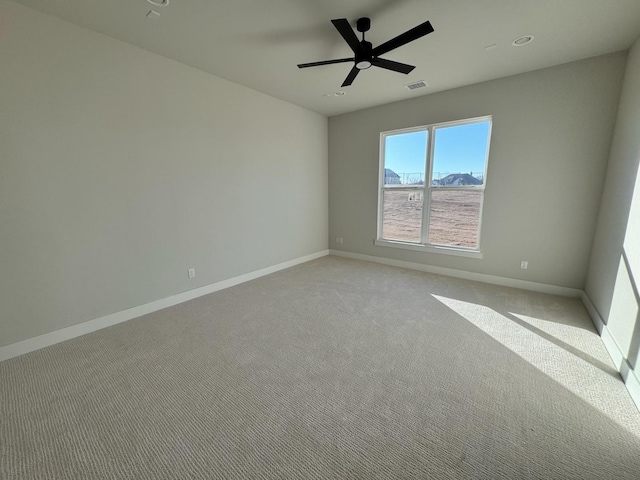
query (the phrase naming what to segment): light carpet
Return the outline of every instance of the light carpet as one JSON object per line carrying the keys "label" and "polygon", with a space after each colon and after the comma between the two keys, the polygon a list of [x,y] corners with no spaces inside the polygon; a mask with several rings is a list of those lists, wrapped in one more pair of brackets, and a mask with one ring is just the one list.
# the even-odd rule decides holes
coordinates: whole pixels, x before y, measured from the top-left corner
{"label": "light carpet", "polygon": [[579,301],[335,257],[327,257],[26,355],[0,363],[0,479],[285,479],[640,479],[640,416]]}

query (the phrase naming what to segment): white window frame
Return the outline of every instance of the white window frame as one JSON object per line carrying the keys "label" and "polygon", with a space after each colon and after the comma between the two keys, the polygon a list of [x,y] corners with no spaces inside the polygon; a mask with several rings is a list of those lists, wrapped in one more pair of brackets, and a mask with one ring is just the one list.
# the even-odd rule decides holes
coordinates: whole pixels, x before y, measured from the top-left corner
{"label": "white window frame", "polygon": [[[423,252],[444,254],[474,258],[482,258],[482,252],[480,248],[484,199],[484,194],[486,186],[490,146],[493,121],[491,115],[428,125],[381,132],[380,137],[379,179],[378,194],[378,216],[377,235],[375,245]],[[456,186],[433,186],[432,183],[435,131],[440,128],[472,124],[483,122],[489,122],[486,158],[485,159],[482,185]],[[454,190],[477,191],[481,192],[481,197],[478,227],[478,240],[475,248],[439,245],[428,243],[429,230],[431,193],[438,190]],[[427,143],[425,163],[425,177],[423,185],[384,185],[385,155],[386,137],[395,135],[418,132],[427,131]],[[393,190],[414,191],[422,192],[423,212],[421,234],[421,241],[417,243],[383,238],[383,214],[384,192]]]}

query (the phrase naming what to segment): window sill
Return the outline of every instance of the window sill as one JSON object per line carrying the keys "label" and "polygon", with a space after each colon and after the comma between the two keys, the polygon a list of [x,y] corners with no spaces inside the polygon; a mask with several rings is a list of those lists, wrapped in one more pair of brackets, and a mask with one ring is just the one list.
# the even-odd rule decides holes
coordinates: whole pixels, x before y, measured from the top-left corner
{"label": "window sill", "polygon": [[403,249],[428,253],[443,254],[448,255],[465,257],[469,258],[482,259],[483,255],[481,251],[463,249],[451,247],[437,246],[420,244],[416,244],[396,241],[378,239],[374,241],[375,245],[379,246]]}

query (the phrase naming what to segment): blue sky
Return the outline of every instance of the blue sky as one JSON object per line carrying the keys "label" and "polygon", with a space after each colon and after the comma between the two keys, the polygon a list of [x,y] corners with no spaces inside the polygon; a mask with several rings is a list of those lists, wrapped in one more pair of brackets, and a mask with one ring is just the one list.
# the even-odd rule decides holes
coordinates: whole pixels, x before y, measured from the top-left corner
{"label": "blue sky", "polygon": [[[483,172],[488,139],[490,122],[482,122],[471,124],[439,128],[435,130],[434,172],[447,173],[458,173]],[[427,136],[428,132],[422,131],[389,136],[386,137],[385,152],[385,167],[390,169],[399,174],[422,172],[424,177]]]}

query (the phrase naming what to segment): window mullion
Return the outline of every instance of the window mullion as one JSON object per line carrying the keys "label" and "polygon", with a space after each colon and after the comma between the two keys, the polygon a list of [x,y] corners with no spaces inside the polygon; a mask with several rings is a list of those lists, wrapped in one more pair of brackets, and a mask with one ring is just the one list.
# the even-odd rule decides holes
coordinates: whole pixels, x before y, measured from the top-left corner
{"label": "window mullion", "polygon": [[423,212],[421,236],[421,244],[428,244],[430,213],[431,182],[432,176],[433,160],[434,130],[432,126],[427,129],[428,134],[427,137],[427,145],[425,163],[425,175],[423,197]]}

